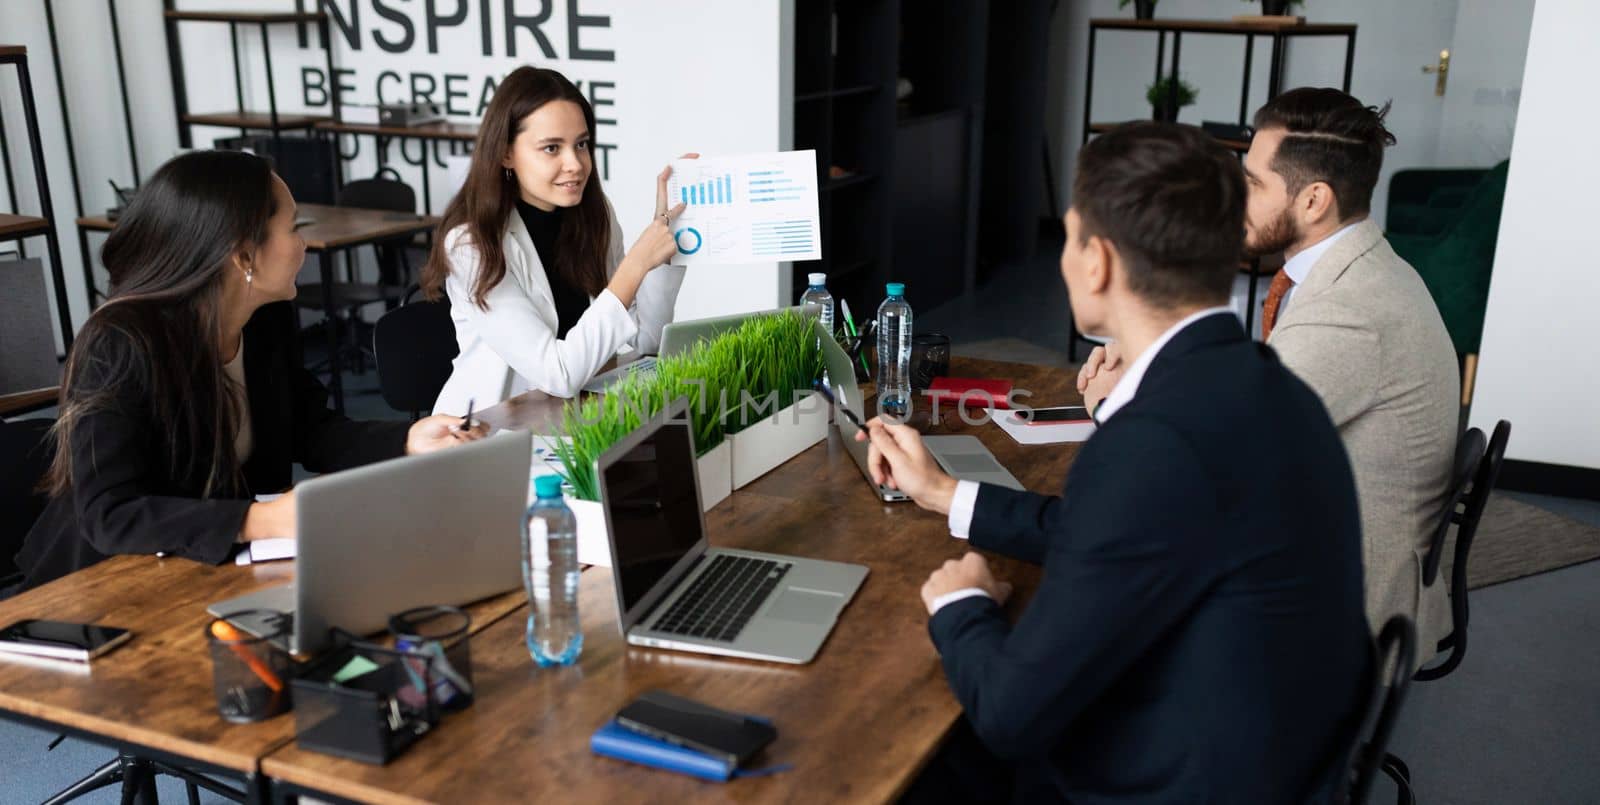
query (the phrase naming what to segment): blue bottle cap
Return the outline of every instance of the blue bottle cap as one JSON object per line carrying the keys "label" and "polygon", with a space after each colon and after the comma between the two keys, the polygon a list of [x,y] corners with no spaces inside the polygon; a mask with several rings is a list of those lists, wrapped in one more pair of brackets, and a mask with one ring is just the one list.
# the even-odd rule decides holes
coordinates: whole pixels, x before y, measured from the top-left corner
{"label": "blue bottle cap", "polygon": [[904,296],[904,283],[892,282],[886,284],[886,293],[890,296]]}
{"label": "blue bottle cap", "polygon": [[534,481],[536,496],[541,499],[552,498],[562,498],[561,488],[563,481],[561,476],[553,474],[536,477]]}

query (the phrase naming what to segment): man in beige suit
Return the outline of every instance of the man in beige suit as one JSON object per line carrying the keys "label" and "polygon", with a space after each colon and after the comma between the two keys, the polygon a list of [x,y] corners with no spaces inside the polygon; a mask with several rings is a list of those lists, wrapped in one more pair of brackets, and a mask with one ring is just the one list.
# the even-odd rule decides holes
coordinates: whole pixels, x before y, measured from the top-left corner
{"label": "man in beige suit", "polygon": [[[1287,366],[1318,392],[1343,440],[1354,470],[1362,518],[1367,617],[1374,632],[1394,613],[1413,618],[1419,635],[1418,665],[1433,657],[1437,643],[1452,629],[1443,573],[1432,585],[1422,585],[1423,563],[1442,505],[1457,440],[1459,377],[1452,346],[1435,305],[1417,273],[1391,249],[1378,225],[1367,217],[1385,146],[1395,143],[1383,123],[1384,113],[1338,90],[1303,88],[1280,95],[1256,114],[1256,134],[1244,162],[1249,190],[1246,247],[1253,255],[1284,253],[1287,262],[1274,278],[1262,312],[1263,336]],[[1122,370],[1115,350],[1096,350],[1080,374],[1078,385],[1091,405],[1097,404]]]}

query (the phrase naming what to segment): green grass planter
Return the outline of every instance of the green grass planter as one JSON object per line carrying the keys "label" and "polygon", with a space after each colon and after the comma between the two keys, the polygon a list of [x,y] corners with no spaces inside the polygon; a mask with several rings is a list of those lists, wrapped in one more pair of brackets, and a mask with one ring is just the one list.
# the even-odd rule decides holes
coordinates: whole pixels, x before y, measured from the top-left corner
{"label": "green grass planter", "polygon": [[[654,374],[629,376],[604,395],[567,405],[557,434],[571,438],[554,444],[574,500],[599,501],[594,463],[603,452],[678,397],[688,397],[690,418],[700,469],[703,505],[708,508],[776,464],[750,475],[758,467],[817,432],[794,453],[825,437],[828,407],[812,400],[812,384],[822,374],[822,360],[816,341],[822,331],[813,319],[794,312],[751,319],[734,329],[683,354],[659,359]],[[747,454],[744,476],[738,475],[736,454]],[[808,429],[804,434],[794,434],[792,425]]]}

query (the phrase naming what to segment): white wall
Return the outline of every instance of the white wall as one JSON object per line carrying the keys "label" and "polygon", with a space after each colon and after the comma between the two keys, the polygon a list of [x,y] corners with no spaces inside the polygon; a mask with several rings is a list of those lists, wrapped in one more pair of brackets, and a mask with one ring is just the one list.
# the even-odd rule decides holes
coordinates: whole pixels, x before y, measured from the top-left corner
{"label": "white wall", "polygon": [[[332,4],[356,30],[356,50],[335,27],[337,67],[354,69],[345,101],[372,103],[383,71],[399,74],[401,83],[385,79],[386,100],[395,100],[416,73],[443,93],[446,73],[462,75],[450,88],[467,93],[453,100],[473,120],[485,78],[495,80],[523,62],[560,69],[596,97],[613,101],[597,108],[597,116],[617,121],[600,125],[597,140],[613,146],[601,176],[630,244],[652,215],[655,173],[682,152],[748,153],[789,147],[793,0],[698,0],[690,6],[622,0],[550,0],[551,17],[539,26],[555,55],[550,58],[527,27],[516,30],[514,57],[506,44],[505,3],[432,3],[440,15],[464,8],[464,20],[438,28],[436,53],[428,53],[426,4],[404,0],[333,0]],[[55,0],[56,19],[85,212],[99,214],[114,201],[107,179],[126,185],[132,181],[105,0]],[[74,321],[87,317],[70,173],[42,0],[31,2],[0,1],[0,41],[27,45]],[[140,166],[146,176],[178,149],[160,0],[117,0]],[[788,298],[788,269],[779,263],[694,268],[684,286],[677,312],[684,319],[771,307]],[[231,110],[234,105],[233,67],[226,25],[183,23],[181,31],[191,112]],[[301,68],[324,65],[314,29],[307,50],[301,50],[293,26],[272,28],[273,77],[280,111],[327,110],[304,104]],[[11,71],[0,71],[0,105],[9,139],[22,211],[38,213],[23,121]],[[259,36],[251,27],[240,28],[248,107],[265,109],[267,95]],[[569,7],[591,20],[578,31],[578,48],[612,51],[615,59],[574,58],[568,23]],[[351,177],[369,175],[374,167],[372,138],[360,138],[361,158],[349,167]],[[393,43],[404,38],[406,27],[392,17],[401,14],[411,23],[412,43],[404,53],[388,53],[377,45],[377,35]],[[432,172],[434,213],[448,201],[446,169]],[[180,0],[184,10],[239,8],[238,0]],[[202,147],[237,130],[195,127],[195,146]],[[401,162],[392,149],[390,161],[421,194],[419,169]],[[295,0],[256,0],[249,8],[293,10]],[[519,0],[513,6],[523,15],[537,15],[547,3]],[[490,9],[488,55],[482,42],[484,8]],[[30,257],[45,252],[41,238],[27,243]],[[90,251],[97,252],[103,236],[91,234]]]}
{"label": "white wall", "polygon": [[1586,0],[1539,0],[1534,13],[1515,141],[1489,299],[1471,424],[1487,431],[1498,419],[1510,419],[1514,428],[1507,455],[1515,459],[1600,469],[1600,318],[1594,314],[1600,299],[1600,262],[1592,234],[1596,209],[1590,192],[1600,181],[1600,159],[1595,158],[1593,133],[1600,124],[1600,111],[1592,104],[1573,100],[1590,97],[1590,70],[1596,42],[1593,32],[1600,26],[1600,6]]}
{"label": "white wall", "polygon": [[[1418,68],[1450,43],[1456,22],[1457,0],[1312,0],[1297,11],[1315,22],[1355,23],[1358,31],[1351,92],[1373,105],[1395,99],[1388,123],[1400,142],[1388,151],[1372,209],[1381,222],[1386,203],[1388,178],[1397,168],[1435,165],[1443,102],[1432,98],[1432,83]],[[1117,9],[1117,0],[1062,0],[1053,20],[1047,122],[1061,203],[1067,203],[1076,155],[1081,138],[1089,18],[1133,16],[1133,8]],[[1147,118],[1151,112],[1143,94],[1153,78],[1157,36],[1148,32],[1103,31],[1098,33],[1092,118],[1098,123]],[[1197,103],[1180,111],[1179,121],[1197,125],[1204,120],[1238,122],[1244,43],[1238,36],[1185,34],[1182,44],[1180,75],[1199,89]],[[1309,38],[1290,41],[1283,86],[1340,86],[1345,51],[1343,38]],[[1179,19],[1228,19],[1237,14],[1261,13],[1259,4],[1228,0],[1159,0],[1157,17]],[[1247,119],[1266,101],[1270,39],[1256,38]]]}

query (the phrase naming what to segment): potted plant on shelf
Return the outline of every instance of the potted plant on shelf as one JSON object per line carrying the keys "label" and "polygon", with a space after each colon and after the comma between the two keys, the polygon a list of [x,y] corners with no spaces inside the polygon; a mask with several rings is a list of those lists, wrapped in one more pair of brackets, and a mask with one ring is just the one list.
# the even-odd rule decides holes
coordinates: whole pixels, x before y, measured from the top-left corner
{"label": "potted plant on shelf", "polygon": [[1139,20],[1148,20],[1153,18],[1153,12],[1158,0],[1119,0],[1118,9],[1126,8],[1131,2],[1135,8],[1135,18]]}
{"label": "potted plant on shelf", "polygon": [[[1266,16],[1284,16],[1288,15],[1289,8],[1296,5],[1303,5],[1304,0],[1261,0],[1262,13]],[[1252,0],[1244,0],[1244,2],[1252,2]]]}
{"label": "potted plant on shelf", "polygon": [[1156,81],[1147,88],[1146,98],[1151,105],[1153,119],[1168,122],[1176,122],[1179,109],[1194,104],[1198,94],[1196,89],[1180,78],[1164,77]]}

